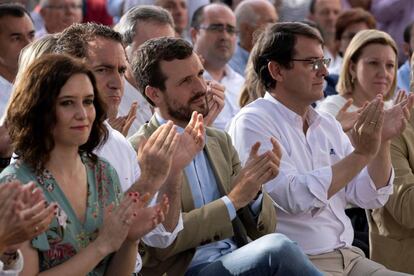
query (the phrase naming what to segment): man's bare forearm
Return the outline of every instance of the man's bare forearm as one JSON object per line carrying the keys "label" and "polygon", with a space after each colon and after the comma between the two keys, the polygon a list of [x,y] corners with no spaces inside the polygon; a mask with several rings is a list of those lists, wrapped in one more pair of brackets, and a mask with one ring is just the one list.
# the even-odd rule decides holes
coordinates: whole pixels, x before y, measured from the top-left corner
{"label": "man's bare forearm", "polygon": [[377,189],[379,189],[387,185],[390,177],[390,173],[392,168],[390,152],[390,140],[381,144],[380,149],[374,159],[367,165],[369,174],[375,185]]}
{"label": "man's bare forearm", "polygon": [[169,200],[169,207],[170,205],[169,211],[165,218],[163,224],[165,228],[168,232],[172,232],[176,228],[181,210],[181,193],[183,178],[183,172],[173,174],[172,172],[160,190],[159,196],[166,194]]}

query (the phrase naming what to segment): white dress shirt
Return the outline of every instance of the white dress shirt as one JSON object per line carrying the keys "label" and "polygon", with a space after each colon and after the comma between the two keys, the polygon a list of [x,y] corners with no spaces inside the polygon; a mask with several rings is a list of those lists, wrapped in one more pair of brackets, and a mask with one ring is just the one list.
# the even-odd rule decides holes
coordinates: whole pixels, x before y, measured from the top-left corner
{"label": "white dress shirt", "polygon": [[128,132],[127,138],[128,138],[138,131],[140,127],[150,120],[153,113],[150,106],[148,102],[140,92],[126,80],[125,81],[124,94],[120,103],[118,111],[118,116],[126,116],[128,113],[133,102],[137,102],[138,106],[136,116],[136,118],[132,124]]}
{"label": "white dress shirt", "polygon": [[[121,133],[114,129],[106,122],[105,123],[109,133],[108,140],[102,146],[95,150],[95,152],[98,156],[107,160],[115,169],[118,175],[123,192],[127,191],[140,177],[140,170],[137,158],[136,153],[132,146]],[[142,241],[152,247],[165,248],[169,246],[175,239],[177,235],[183,228],[183,223],[181,213],[179,219],[179,220],[175,229],[171,232],[167,231],[161,223],[153,230],[142,238]],[[139,253],[137,256],[136,268],[136,272],[140,271],[142,265],[142,261]],[[156,204],[154,200],[152,204]]]}
{"label": "white dress shirt", "polygon": [[13,89],[13,84],[11,83],[0,75],[0,118],[4,116],[6,111],[7,105]]}
{"label": "white dress shirt", "polygon": [[[226,130],[232,119],[236,115],[240,109],[239,102],[240,92],[245,80],[242,76],[233,70],[230,66],[226,65],[225,72],[225,76],[220,80],[220,84],[222,84],[225,88],[225,103],[223,108],[213,123],[213,127],[220,128],[218,129]],[[207,80],[214,80],[206,70],[204,73],[204,78]]]}
{"label": "white dress shirt", "polygon": [[393,170],[387,186],[377,190],[368,173],[367,168],[363,169],[347,186],[328,199],[327,193],[332,181],[332,166],[352,152],[353,148],[348,138],[335,118],[325,113],[320,114],[310,107],[307,117],[309,126],[306,135],[303,131],[303,121],[301,117],[279,102],[268,93],[263,97],[244,107],[233,120],[229,130],[230,135],[242,161],[246,161],[251,147],[257,140],[261,142],[261,152],[271,149],[270,137],[276,137],[282,149],[282,159],[278,176],[264,185],[265,189],[275,201],[278,213],[278,222],[276,231],[284,234],[299,244],[306,254],[314,255],[329,252],[341,247],[350,247],[352,243],[354,234],[351,222],[344,211],[348,203],[369,209],[383,206],[392,192]]}

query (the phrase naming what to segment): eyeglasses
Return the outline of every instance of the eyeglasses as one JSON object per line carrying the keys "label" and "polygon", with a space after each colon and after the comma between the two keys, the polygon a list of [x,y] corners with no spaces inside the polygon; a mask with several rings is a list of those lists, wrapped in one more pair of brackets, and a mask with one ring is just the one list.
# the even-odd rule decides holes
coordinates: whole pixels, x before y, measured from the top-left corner
{"label": "eyeglasses", "polygon": [[292,59],[292,61],[297,61],[310,62],[308,63],[312,65],[312,70],[317,71],[323,68],[328,68],[330,64],[331,60],[330,58],[321,58],[319,59]]}
{"label": "eyeglasses", "polygon": [[67,4],[65,5],[47,5],[46,8],[48,8],[58,10],[75,10],[82,9],[83,5],[81,4]]}
{"label": "eyeglasses", "polygon": [[237,34],[238,32],[235,26],[230,25],[226,24],[227,25],[221,24],[212,24],[208,26],[200,26],[199,29],[205,29],[203,30],[219,33],[220,32],[226,31],[228,34],[233,35]]}

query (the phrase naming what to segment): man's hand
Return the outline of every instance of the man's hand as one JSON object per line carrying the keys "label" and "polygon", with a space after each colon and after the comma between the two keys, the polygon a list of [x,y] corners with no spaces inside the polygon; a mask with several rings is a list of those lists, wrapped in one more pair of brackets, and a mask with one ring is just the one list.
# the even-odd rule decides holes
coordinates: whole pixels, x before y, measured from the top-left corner
{"label": "man's hand", "polygon": [[209,110],[208,114],[205,116],[204,120],[204,124],[207,126],[211,126],[216,118],[222,110],[224,106],[225,102],[224,103],[225,97],[225,87],[219,83],[215,81],[208,81],[207,84],[207,102]]}
{"label": "man's hand", "polygon": [[136,208],[134,214],[134,219],[128,234],[127,238],[132,241],[136,241],[140,239],[155,228],[159,224],[163,222],[169,210],[169,201],[167,196],[163,195],[160,203],[154,206],[144,208],[147,204],[144,199]]}
{"label": "man's hand", "polygon": [[245,206],[255,198],[260,190],[263,184],[274,178],[278,175],[281,157],[282,155],[280,147],[276,139],[272,137],[270,140],[273,146],[273,149],[258,156],[258,151],[260,147],[260,143],[258,142],[252,146],[249,157],[244,167],[240,172],[235,181],[234,187],[228,196],[235,208],[237,210]]}
{"label": "man's hand", "polygon": [[373,101],[371,101],[362,113],[355,124],[351,132],[352,139],[355,149],[355,153],[360,154],[366,157],[370,160],[376,155],[379,149],[381,142],[381,134],[383,125],[384,117],[384,109],[383,111],[384,104],[382,99],[382,95],[378,95]]}
{"label": "man's hand", "polygon": [[132,124],[136,117],[137,107],[138,109],[138,104],[137,102],[133,102],[127,115],[126,116],[122,116],[115,118],[108,118],[108,121],[112,128],[116,129],[117,130],[126,137]]}
{"label": "man's hand", "polygon": [[146,140],[142,140],[138,148],[138,160],[141,170],[140,182],[151,186],[152,194],[158,190],[165,181],[169,174],[172,166],[173,158],[180,140],[180,137],[172,121],[170,121],[161,126]]}
{"label": "man's hand", "polygon": [[183,133],[180,135],[179,144],[174,154],[173,160],[174,159],[172,171],[174,173],[179,173],[193,160],[197,153],[198,153],[203,149],[205,141],[205,131],[203,119],[203,116],[194,111],[190,121],[186,127]]}

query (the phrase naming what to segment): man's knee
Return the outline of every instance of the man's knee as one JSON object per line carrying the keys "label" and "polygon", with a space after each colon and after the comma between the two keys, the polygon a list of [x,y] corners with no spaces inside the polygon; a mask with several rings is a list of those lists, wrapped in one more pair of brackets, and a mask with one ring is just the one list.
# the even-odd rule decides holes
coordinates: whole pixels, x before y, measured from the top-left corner
{"label": "man's knee", "polygon": [[283,256],[294,255],[298,253],[302,255],[302,254],[295,242],[292,241],[283,234],[273,233],[275,234],[269,234],[257,240],[258,244],[257,246],[261,248],[260,252],[268,257],[279,258]]}

